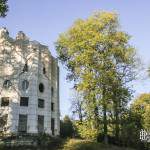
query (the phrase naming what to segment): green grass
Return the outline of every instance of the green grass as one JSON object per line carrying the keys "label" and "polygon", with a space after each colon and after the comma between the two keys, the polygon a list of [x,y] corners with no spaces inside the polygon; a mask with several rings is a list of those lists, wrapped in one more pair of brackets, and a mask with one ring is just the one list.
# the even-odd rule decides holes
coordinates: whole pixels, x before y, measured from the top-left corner
{"label": "green grass", "polygon": [[38,150],[36,149],[41,150],[132,150],[134,149],[125,148],[109,145],[107,146],[102,143],[99,143],[88,140],[74,139],[66,139],[68,140],[64,139],[56,138],[54,139],[48,140],[48,145],[45,146],[43,142],[44,138],[42,141],[41,139],[41,144],[36,146],[37,147],[31,146],[20,146],[10,147],[6,147],[2,144],[0,144],[0,150]]}
{"label": "green grass", "polygon": [[133,150],[133,149],[118,147],[109,145],[107,146],[101,143],[94,142],[86,140],[73,139],[69,139],[64,145],[64,146],[63,150]]}

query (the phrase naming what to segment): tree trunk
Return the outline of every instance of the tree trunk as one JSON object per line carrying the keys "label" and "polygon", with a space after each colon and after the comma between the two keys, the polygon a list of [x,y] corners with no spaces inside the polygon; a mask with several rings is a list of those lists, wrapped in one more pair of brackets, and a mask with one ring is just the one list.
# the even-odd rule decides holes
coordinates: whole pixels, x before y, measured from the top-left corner
{"label": "tree trunk", "polygon": [[114,93],[114,107],[115,121],[115,138],[117,143],[118,143],[119,137],[119,101],[116,91]]}
{"label": "tree trunk", "polygon": [[119,139],[119,115],[117,103],[116,101],[115,108],[115,136],[117,143]]}
{"label": "tree trunk", "polygon": [[81,123],[83,121],[82,110],[80,105],[79,112],[79,119]]}
{"label": "tree trunk", "polygon": [[105,93],[106,95],[105,88],[104,86],[103,93],[103,118],[104,132],[104,143],[107,144],[108,144],[108,134],[107,131],[108,133],[107,124],[107,107],[106,98]]}
{"label": "tree trunk", "polygon": [[[108,144],[108,135],[107,135],[108,129],[107,129],[107,107],[106,107],[106,104],[104,104],[104,106],[103,105],[104,109],[103,109],[103,122],[104,122],[104,142],[105,144]],[[105,103],[105,102],[104,102]]]}

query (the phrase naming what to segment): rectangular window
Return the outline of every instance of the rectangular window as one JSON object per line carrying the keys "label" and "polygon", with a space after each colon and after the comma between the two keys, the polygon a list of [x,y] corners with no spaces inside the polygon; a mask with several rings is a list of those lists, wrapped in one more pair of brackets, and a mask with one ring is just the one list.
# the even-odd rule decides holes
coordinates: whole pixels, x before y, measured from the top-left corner
{"label": "rectangular window", "polygon": [[7,125],[8,115],[9,114],[4,114],[6,115],[1,115],[0,118],[0,131],[3,131],[5,126]]}
{"label": "rectangular window", "polygon": [[54,111],[54,103],[52,101],[51,106],[51,111]]}
{"label": "rectangular window", "polygon": [[44,100],[42,99],[38,99],[38,107],[40,108],[44,108]]}
{"label": "rectangular window", "polygon": [[2,107],[9,106],[9,97],[2,97],[1,100],[1,105]]}
{"label": "rectangular window", "polygon": [[54,132],[55,128],[55,119],[53,118],[51,118],[51,127],[52,135],[55,135],[55,130]]}
{"label": "rectangular window", "polygon": [[44,116],[40,115],[38,115],[38,133],[43,133],[44,131]]}
{"label": "rectangular window", "polygon": [[53,98],[54,94],[54,89],[55,88],[51,87],[51,95]]}
{"label": "rectangular window", "polygon": [[20,106],[28,106],[29,97],[21,97],[20,100]]}
{"label": "rectangular window", "polygon": [[23,133],[27,133],[27,115],[21,114],[19,116],[18,128],[18,132]]}

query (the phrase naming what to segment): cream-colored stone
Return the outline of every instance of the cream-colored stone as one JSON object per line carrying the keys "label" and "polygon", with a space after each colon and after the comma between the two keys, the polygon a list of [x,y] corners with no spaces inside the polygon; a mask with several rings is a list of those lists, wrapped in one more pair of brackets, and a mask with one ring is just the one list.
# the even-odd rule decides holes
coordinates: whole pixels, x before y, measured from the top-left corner
{"label": "cream-colored stone", "polygon": [[[56,59],[52,56],[47,46],[43,45],[36,41],[29,41],[29,39],[22,31],[18,33],[16,39],[12,39],[9,34],[6,28],[1,28],[0,31],[0,105],[1,103],[1,97],[10,97],[10,102],[9,106],[5,107],[0,107],[0,113],[8,114],[8,120],[7,125],[8,123],[9,128],[7,132],[12,133],[17,133],[18,131],[19,114],[24,114],[28,115],[27,126],[27,133],[38,133],[37,126],[37,121],[38,115],[44,115],[44,128],[46,133],[52,134],[51,127],[51,118],[55,118],[55,135],[59,135],[60,129],[60,123],[59,100],[59,78],[58,63]],[[20,97],[29,97],[28,107],[24,107],[20,106]],[[29,81],[29,87],[25,92],[22,88],[22,83],[25,79]],[[38,108],[38,98],[44,99],[45,104],[45,108]],[[10,80],[12,84],[9,89],[4,89],[3,84],[5,80]],[[39,90],[39,86],[40,82],[44,84],[44,91],[42,94]],[[55,107],[54,112],[51,111],[51,102],[54,102]],[[28,71],[23,73],[23,69],[26,63],[28,66]],[[52,97],[51,89],[53,86],[54,93]],[[42,72],[45,67],[46,75]]]}

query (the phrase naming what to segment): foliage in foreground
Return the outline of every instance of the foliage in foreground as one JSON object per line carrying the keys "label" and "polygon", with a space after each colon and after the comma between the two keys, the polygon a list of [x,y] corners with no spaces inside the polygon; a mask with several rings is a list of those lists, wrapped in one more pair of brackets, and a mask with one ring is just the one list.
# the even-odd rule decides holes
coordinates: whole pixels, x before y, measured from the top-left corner
{"label": "foliage in foreground", "polygon": [[2,139],[0,139],[0,150],[28,150],[26,149],[31,150],[47,150],[51,149],[52,150],[57,150],[60,146],[64,145],[61,143],[63,143],[63,139],[62,139],[58,137],[52,137],[46,134],[41,134],[38,136],[27,135],[21,136],[17,136],[9,137]]}
{"label": "foliage in foreground", "polygon": [[90,139],[92,139],[96,141],[99,134],[100,134],[95,128],[91,128],[91,123],[89,121],[85,121],[81,122],[80,121],[76,121],[74,125],[77,131],[77,132],[80,136],[81,137],[84,139],[92,140]]}
{"label": "foliage in foreground", "polygon": [[73,139],[69,139],[64,146],[64,149],[62,150],[132,150],[134,149],[125,148],[121,148],[113,146],[107,145],[109,146],[107,146],[103,144],[90,141],[86,140]]}
{"label": "foliage in foreground", "polygon": [[142,94],[136,99],[132,105],[131,110],[132,108],[132,113],[136,115],[137,118],[139,118],[139,123],[143,129],[150,130],[150,115],[149,117],[150,111],[150,93],[145,93],[143,94]]}

